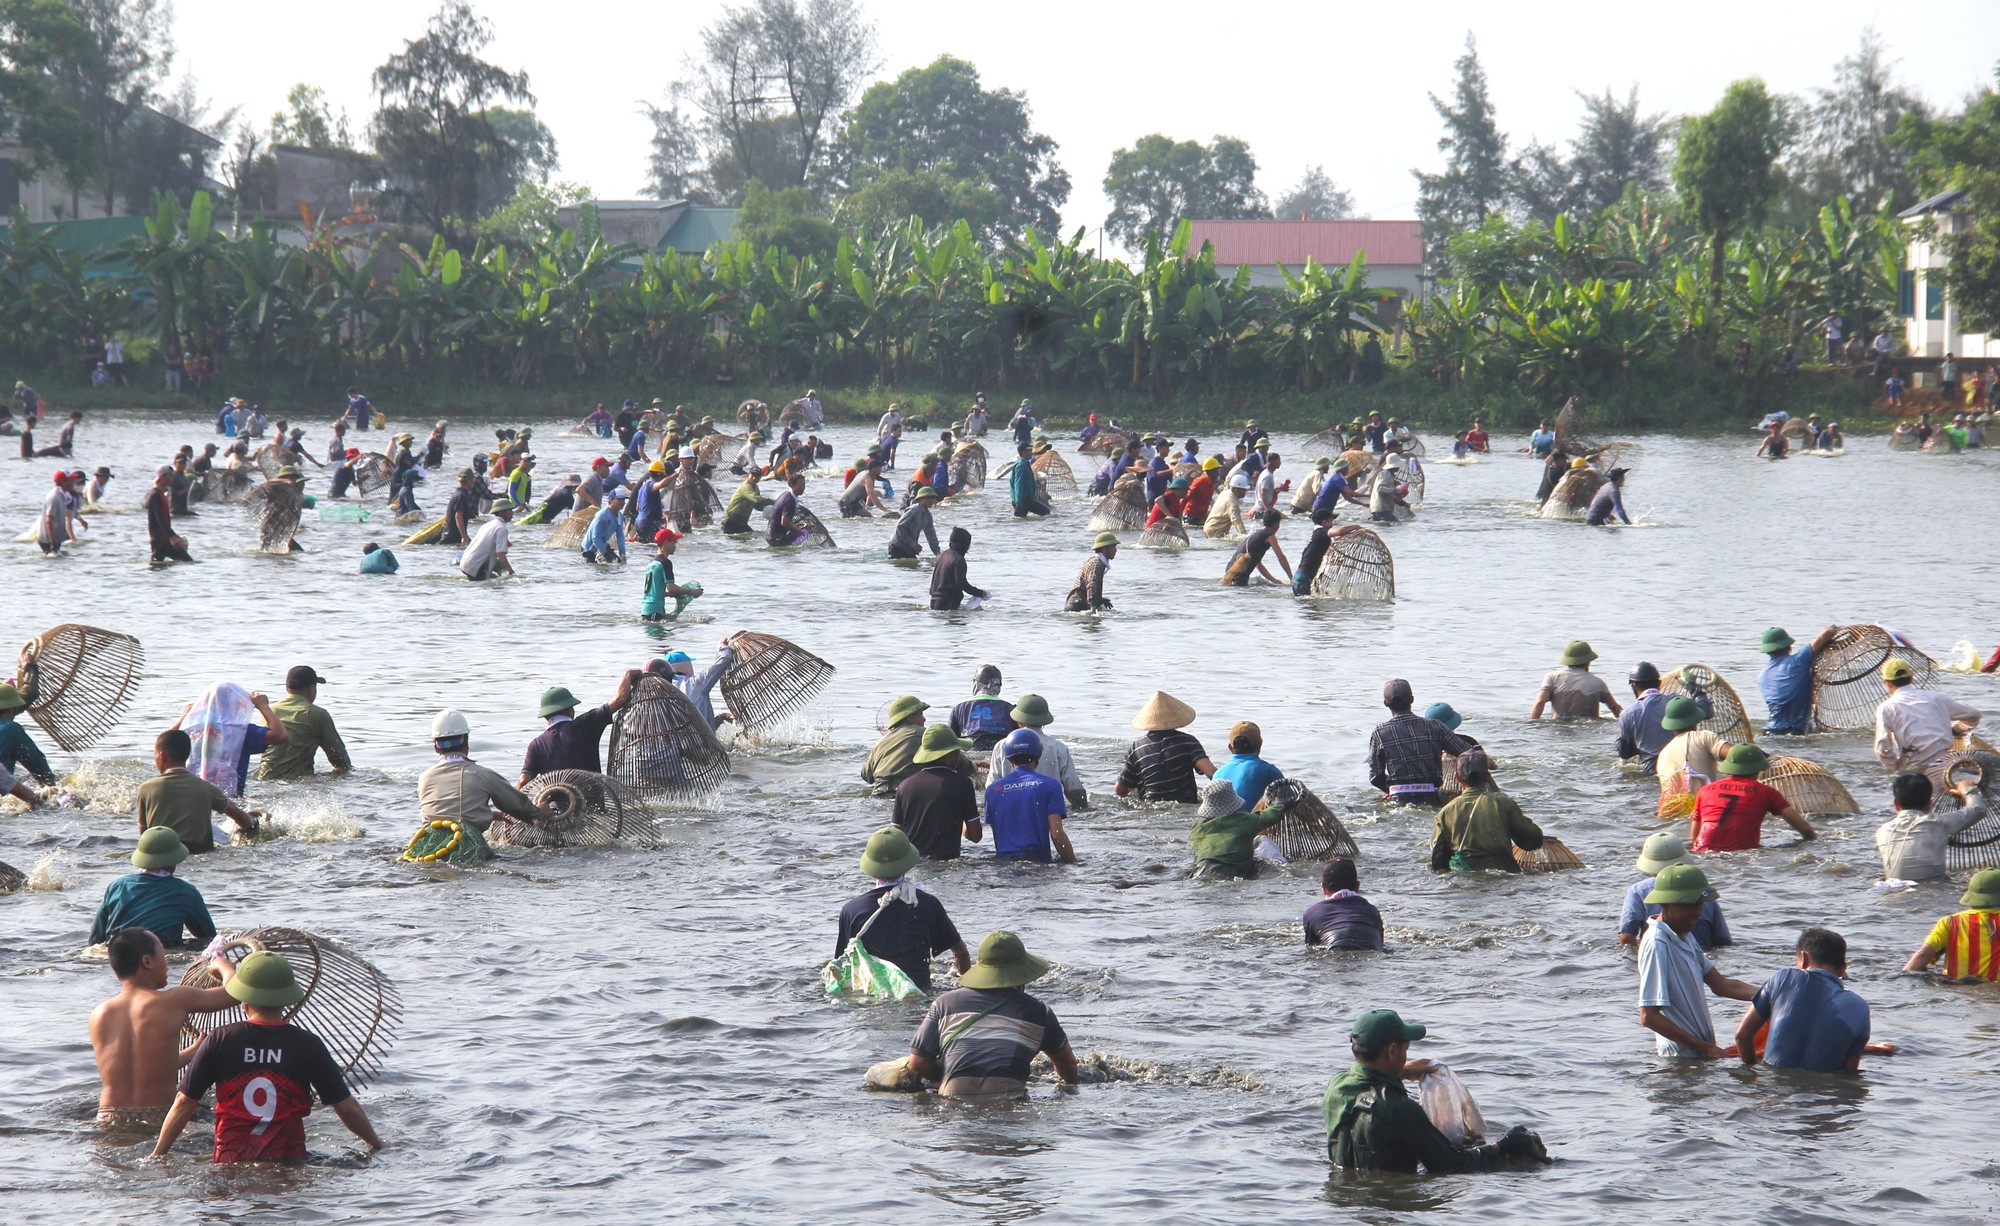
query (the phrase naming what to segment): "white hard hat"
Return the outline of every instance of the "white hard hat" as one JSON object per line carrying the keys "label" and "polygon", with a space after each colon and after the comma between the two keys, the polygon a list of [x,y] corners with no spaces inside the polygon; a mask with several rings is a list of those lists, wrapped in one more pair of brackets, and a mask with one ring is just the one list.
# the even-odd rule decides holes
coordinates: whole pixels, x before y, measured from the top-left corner
{"label": "white hard hat", "polygon": [[455,710],[447,709],[441,711],[435,716],[432,726],[432,737],[434,741],[465,737],[469,737],[470,730],[469,723],[463,715]]}

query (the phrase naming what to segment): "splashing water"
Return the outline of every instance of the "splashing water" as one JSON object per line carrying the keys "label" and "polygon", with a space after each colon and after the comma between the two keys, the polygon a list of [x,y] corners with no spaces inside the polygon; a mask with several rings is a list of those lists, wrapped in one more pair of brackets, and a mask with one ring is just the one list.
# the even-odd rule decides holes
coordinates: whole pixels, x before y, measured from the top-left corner
{"label": "splashing water", "polygon": [[27,874],[26,889],[37,892],[52,892],[67,889],[71,883],[71,874],[73,867],[64,851],[58,849],[46,853]]}
{"label": "splashing water", "polygon": [[[133,759],[87,760],[60,781],[59,786],[69,797],[75,807],[97,812],[128,813],[136,810],[138,788],[155,774],[150,766]],[[62,807],[73,807],[69,802]]]}
{"label": "splashing water", "polygon": [[1939,669],[1946,672],[1963,673],[1977,673],[1983,661],[1976,647],[1968,640],[1959,640],[1943,655],[1939,657]]}
{"label": "splashing water", "polygon": [[258,841],[286,841],[306,843],[326,843],[354,841],[363,837],[365,828],[342,811],[330,805],[319,804],[295,812],[281,810],[270,813],[259,828]]}

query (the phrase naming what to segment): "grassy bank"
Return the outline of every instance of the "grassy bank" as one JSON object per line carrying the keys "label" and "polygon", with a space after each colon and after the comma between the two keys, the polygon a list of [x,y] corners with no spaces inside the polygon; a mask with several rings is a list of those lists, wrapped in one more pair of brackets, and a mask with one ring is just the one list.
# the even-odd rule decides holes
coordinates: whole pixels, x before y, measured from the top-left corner
{"label": "grassy bank", "polygon": [[[1144,394],[986,387],[994,418],[1005,421],[1023,395],[1034,401],[1039,419],[1059,426],[1080,423],[1092,412],[1175,434],[1234,428],[1249,417],[1272,429],[1310,432],[1372,412],[1398,417],[1428,432],[1454,431],[1478,415],[1491,430],[1526,430],[1560,406],[1549,397],[1522,386],[1489,381],[1450,391],[1406,368],[1392,367],[1379,383],[1342,385],[1310,394],[1281,389],[1236,388],[1216,393],[1186,392],[1160,402]],[[1880,405],[1868,385],[1839,370],[1804,370],[1791,381],[1748,381],[1696,369],[1685,378],[1647,380],[1584,401],[1593,429],[1698,431],[1753,423],[1773,409],[1819,413],[1855,423],[1881,420]],[[586,414],[599,401],[614,409],[628,396],[649,404],[653,397],[729,422],[746,397],[779,405],[805,389],[709,384],[679,386],[585,385],[523,389],[415,379],[363,379],[355,383],[397,423],[446,416],[498,420]],[[241,395],[263,406],[267,414],[303,420],[330,419],[344,407],[344,384],[307,388],[277,377],[220,380],[202,397],[167,391],[154,374],[135,387],[95,389],[83,383],[35,382],[45,399],[57,409],[143,410],[148,409],[214,409],[225,395]],[[821,386],[820,397],[834,421],[872,421],[892,403],[939,423],[962,416],[974,390],[917,384],[893,388]]]}

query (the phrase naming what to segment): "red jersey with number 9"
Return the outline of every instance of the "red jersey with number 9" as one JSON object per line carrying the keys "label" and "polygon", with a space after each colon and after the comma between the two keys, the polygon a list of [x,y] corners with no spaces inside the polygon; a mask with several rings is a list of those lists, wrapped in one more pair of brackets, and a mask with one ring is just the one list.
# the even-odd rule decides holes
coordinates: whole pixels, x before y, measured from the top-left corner
{"label": "red jersey with number 9", "polygon": [[290,1023],[270,1024],[244,1020],[209,1033],[182,1075],[179,1091],[199,1101],[212,1085],[216,1091],[214,1159],[215,1163],[302,1161],[307,1157],[302,1119],[311,1112],[313,1094],[329,1108],[352,1097],[339,1069],[320,1037]]}
{"label": "red jersey with number 9", "polygon": [[1698,830],[1691,850],[1698,852],[1713,852],[1750,850],[1760,848],[1762,823],[1769,814],[1779,812],[1790,806],[1789,800],[1778,790],[1749,777],[1725,776],[1703,786],[1696,795],[1693,819]]}

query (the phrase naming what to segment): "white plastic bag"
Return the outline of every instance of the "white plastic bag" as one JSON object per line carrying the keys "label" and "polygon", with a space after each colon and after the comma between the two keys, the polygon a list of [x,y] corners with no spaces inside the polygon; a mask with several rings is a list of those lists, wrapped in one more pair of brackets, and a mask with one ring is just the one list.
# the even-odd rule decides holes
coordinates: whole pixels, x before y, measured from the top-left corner
{"label": "white plastic bag", "polygon": [[1422,1108],[1433,1124],[1454,1145],[1477,1145],[1483,1142],[1485,1126],[1481,1112],[1461,1080],[1446,1066],[1439,1064],[1419,1080],[1417,1097]]}

